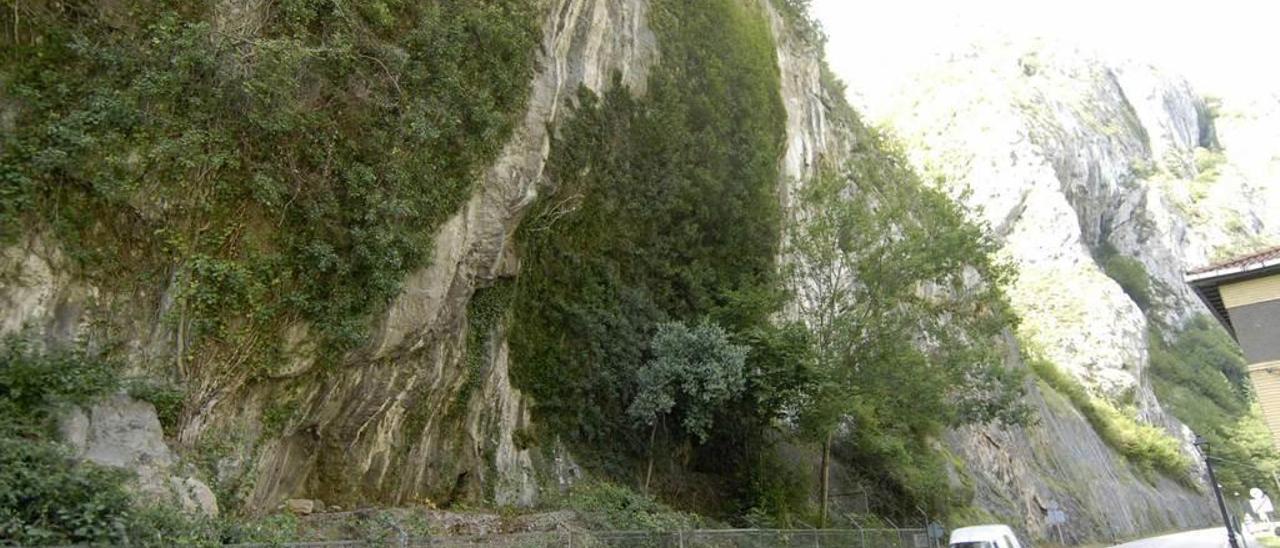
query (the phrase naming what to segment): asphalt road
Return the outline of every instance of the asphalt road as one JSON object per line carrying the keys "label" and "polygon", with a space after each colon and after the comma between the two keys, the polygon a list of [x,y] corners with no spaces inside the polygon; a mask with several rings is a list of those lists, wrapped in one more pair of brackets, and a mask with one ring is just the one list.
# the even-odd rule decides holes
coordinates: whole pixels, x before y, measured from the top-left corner
{"label": "asphalt road", "polygon": [[[1227,548],[1227,534],[1225,528],[1215,528],[1194,531],[1190,531],[1140,540],[1118,545],[1112,548]],[[1240,542],[1241,547],[1247,546],[1251,548],[1255,548],[1259,545],[1250,538],[1248,543]]]}

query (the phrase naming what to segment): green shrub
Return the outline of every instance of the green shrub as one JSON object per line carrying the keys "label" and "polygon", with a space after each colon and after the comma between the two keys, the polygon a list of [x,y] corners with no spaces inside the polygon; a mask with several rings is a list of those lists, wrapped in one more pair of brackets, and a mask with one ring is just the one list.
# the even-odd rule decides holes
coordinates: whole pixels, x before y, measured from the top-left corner
{"label": "green shrub", "polygon": [[0,538],[20,544],[60,544],[86,542],[102,542],[119,543],[124,539],[124,529],[131,515],[131,500],[124,488],[126,473],[89,464],[76,464],[65,449],[48,439],[36,439],[0,435]]}
{"label": "green shrub", "polygon": [[488,365],[492,357],[489,353],[492,336],[503,320],[512,299],[514,284],[509,278],[495,282],[493,286],[477,288],[468,302],[466,352],[466,377],[462,388],[447,412],[454,416],[460,416],[474,393],[481,385]]}
{"label": "green shrub", "polygon": [[22,336],[10,335],[0,345],[0,539],[8,539],[21,544],[60,544],[80,542],[120,542],[130,514],[131,502],[123,487],[127,474],[89,464],[76,463],[66,449],[55,442],[54,421],[57,412],[70,406],[87,404],[116,387],[116,366],[111,362],[93,357],[81,349],[43,348]]}
{"label": "green shrub", "polygon": [[704,322],[692,328],[680,322],[658,324],[651,346],[653,359],[636,371],[636,396],[626,411],[638,428],[656,429],[660,420],[664,422],[669,415],[685,435],[705,444],[713,425],[713,418],[729,401],[736,399],[745,388],[744,365],[748,350],[746,346],[731,343],[728,334],[714,323]]}
{"label": "green shrub", "polygon": [[1103,265],[1104,272],[1121,286],[1127,295],[1144,311],[1152,305],[1151,279],[1142,263],[1131,257],[1120,255],[1113,255],[1106,259]]}
{"label": "green shrub", "polygon": [[671,531],[697,528],[703,524],[702,518],[697,515],[676,511],[628,488],[608,482],[589,482],[574,486],[567,497],[567,505],[580,513],[588,528],[599,530],[646,530]]}
{"label": "green shrub", "polygon": [[817,510],[809,503],[810,490],[815,481],[811,473],[807,473],[810,467],[797,463],[784,461],[771,452],[766,452],[754,464],[746,481],[748,486],[744,501],[745,510],[741,512],[745,525],[758,528],[795,528],[806,522],[817,523],[812,518]]}
{"label": "green shrub", "polygon": [[0,343],[0,417],[30,423],[34,420],[47,418],[51,412],[67,405],[82,405],[118,387],[117,363],[91,356],[84,349],[57,347],[46,350],[25,336],[9,334]]}
{"label": "green shrub", "polygon": [[186,398],[186,393],[182,388],[170,383],[144,378],[133,378],[126,381],[126,389],[131,398],[151,403],[155,407],[158,419],[166,434],[173,435]]}
{"label": "green shrub", "polygon": [[1222,168],[1227,162],[1225,153],[1220,150],[1209,149],[1202,147],[1197,147],[1194,151],[1194,158],[1196,170],[1195,183],[1210,183],[1218,179],[1222,173]]}
{"label": "green shrub", "polygon": [[126,544],[136,546],[197,546],[210,547],[222,544],[219,523],[206,517],[189,515],[173,505],[147,505],[138,508],[131,513],[125,529]]}
{"label": "green shrub", "polygon": [[1140,422],[1134,416],[1106,401],[1091,395],[1082,384],[1052,363],[1038,356],[1027,356],[1027,362],[1029,367],[1050,387],[1067,398],[1085,417],[1102,439],[1106,443],[1142,470],[1160,472],[1180,481],[1187,482],[1190,463],[1177,441],[1161,428]]}
{"label": "green shrub", "polygon": [[254,519],[234,518],[228,519],[219,523],[219,536],[222,544],[247,543],[260,543],[272,545],[279,545],[288,542],[297,542],[300,538],[300,523],[297,517],[290,513],[286,512]]}
{"label": "green shrub", "polygon": [[1130,162],[1130,169],[1135,178],[1144,180],[1151,178],[1159,173],[1159,166],[1154,162],[1144,158],[1136,158]]}

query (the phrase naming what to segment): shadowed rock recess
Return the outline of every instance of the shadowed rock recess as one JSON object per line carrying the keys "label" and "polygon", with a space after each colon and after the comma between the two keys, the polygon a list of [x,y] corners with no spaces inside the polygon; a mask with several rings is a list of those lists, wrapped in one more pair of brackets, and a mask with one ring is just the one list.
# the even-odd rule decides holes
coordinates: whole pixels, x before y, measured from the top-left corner
{"label": "shadowed rock recess", "polygon": [[[635,106],[695,65],[667,58],[653,12],[679,0],[484,1],[464,17],[445,17],[462,2],[429,2],[412,16],[451,31],[424,37],[375,9],[350,16],[364,22],[343,31],[332,13],[301,15],[271,2],[230,0],[137,21],[115,2],[90,2],[84,13],[38,12],[51,34],[15,35],[31,49],[66,38],[56,26],[91,20],[98,36],[156,37],[219,53],[214,57],[113,57],[121,43],[90,53],[81,43],[52,51],[83,79],[119,89],[47,91],[32,74],[0,77],[0,157],[16,167],[0,166],[0,332],[51,347],[78,345],[122,362],[121,378],[154,380],[182,394],[172,409],[120,393],[63,414],[61,433],[82,459],[138,471],[141,492],[177,491],[189,510],[247,516],[273,512],[292,499],[313,499],[348,509],[373,506],[555,507],[573,483],[599,477],[631,482],[639,453],[625,448],[617,462],[586,453],[548,427],[515,359],[512,305],[531,281],[522,277],[522,237],[542,199],[561,200],[549,164],[559,133],[584,99],[624,88]],[[1011,369],[1042,361],[1133,422],[1154,426],[1186,463],[1196,463],[1189,428],[1159,399],[1150,374],[1152,336],[1170,342],[1204,310],[1182,282],[1182,272],[1221,254],[1280,236],[1280,190],[1260,181],[1276,170],[1275,157],[1249,148],[1279,110],[1272,97],[1244,106],[1258,116],[1222,120],[1186,82],[1143,65],[1112,65],[1076,52],[1001,43],[959,55],[876,111],[926,185],[946,192],[989,229],[1018,275],[1007,293],[1021,324],[1003,341]],[[1215,514],[1197,464],[1173,474],[1133,460],[1059,387],[1028,372],[1024,402],[1036,416],[1027,426],[971,425],[930,433],[924,445],[945,460],[946,481],[962,496],[947,521],[1004,520],[1035,539],[1048,536],[1045,511],[1054,501],[1069,513],[1067,540],[1087,541],[1210,524]],[[769,32],[784,123],[751,126],[781,142],[765,189],[788,220],[804,183],[875,142],[825,67],[821,51],[790,1],[717,0]],[[806,486],[797,503],[811,517],[819,452],[807,438],[747,455],[788,459]],[[674,506],[742,525],[750,509],[691,488],[692,494],[665,486],[658,493]],[[165,117],[211,104],[237,105],[243,128],[214,116],[168,123]],[[117,65],[150,86],[208,86],[199,101],[102,76]],[[149,62],[181,68],[187,83],[173,84],[146,71]],[[1142,270],[1140,289],[1109,267],[1119,256]],[[440,68],[425,53],[457,56],[462,47],[481,59]],[[838,499],[832,514],[875,511],[878,503]],[[858,471],[836,460],[834,484],[849,488]],[[189,149],[135,146],[165,134]],[[773,419],[778,433],[798,429],[784,412]],[[643,448],[648,431],[617,442]],[[454,93],[457,103],[414,101]],[[480,55],[501,35],[505,50]]]}

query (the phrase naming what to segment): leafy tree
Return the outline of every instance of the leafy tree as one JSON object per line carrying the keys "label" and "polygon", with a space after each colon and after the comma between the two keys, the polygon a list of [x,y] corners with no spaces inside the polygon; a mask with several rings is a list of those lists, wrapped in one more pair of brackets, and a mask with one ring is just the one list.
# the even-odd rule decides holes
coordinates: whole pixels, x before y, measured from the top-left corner
{"label": "leafy tree", "polygon": [[744,365],[748,350],[746,346],[731,343],[727,334],[718,325],[705,321],[692,329],[680,322],[670,322],[659,325],[651,345],[654,358],[636,372],[637,394],[628,409],[628,414],[638,425],[650,427],[650,451],[645,481],[647,491],[653,468],[653,445],[660,419],[672,414],[679,414],[681,430],[703,442],[707,440],[714,417],[719,407],[741,394],[745,387]]}
{"label": "leafy tree", "polygon": [[990,258],[997,247],[981,228],[967,221],[961,208],[941,193],[924,187],[896,152],[869,129],[849,161],[838,168],[828,167],[799,190],[797,218],[788,237],[789,274],[796,293],[794,312],[811,330],[813,380],[810,396],[801,411],[802,425],[823,442],[821,521],[825,524],[832,444],[838,427],[847,423],[869,429],[892,424],[897,436],[919,436],[949,425],[994,420],[1021,422],[1028,412],[1018,401],[1021,395],[1020,375],[1004,367],[998,337],[1015,322],[1002,290],[1011,270]]}

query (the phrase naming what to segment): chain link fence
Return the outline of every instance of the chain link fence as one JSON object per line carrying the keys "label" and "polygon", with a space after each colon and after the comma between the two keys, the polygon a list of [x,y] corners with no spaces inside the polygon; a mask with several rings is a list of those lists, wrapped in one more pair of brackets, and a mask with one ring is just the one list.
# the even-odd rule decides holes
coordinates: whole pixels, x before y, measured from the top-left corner
{"label": "chain link fence", "polygon": [[[558,547],[581,548],[762,548],[770,547],[855,548],[933,548],[938,545],[930,540],[925,529],[833,529],[813,530],[747,529],[705,529],[668,532],[638,531],[557,531],[421,538],[400,537],[379,542],[357,541],[339,541],[284,544],[289,547],[304,548],[385,546],[390,547],[455,547],[540,548]],[[268,545],[238,545],[244,548]]]}

